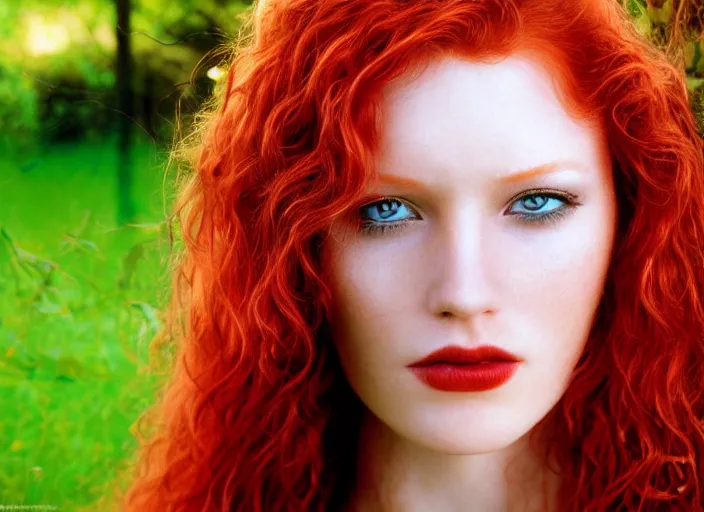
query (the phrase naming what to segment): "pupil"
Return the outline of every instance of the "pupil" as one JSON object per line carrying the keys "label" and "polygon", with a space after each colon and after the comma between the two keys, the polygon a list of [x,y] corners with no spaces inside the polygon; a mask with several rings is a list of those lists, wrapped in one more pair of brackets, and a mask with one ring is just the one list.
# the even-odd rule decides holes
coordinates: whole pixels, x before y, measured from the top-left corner
{"label": "pupil", "polygon": [[390,205],[391,203],[392,202],[387,200],[381,203],[381,211],[382,209],[381,216],[383,218],[387,218],[395,213],[395,208],[392,209]]}
{"label": "pupil", "polygon": [[[530,209],[538,209],[544,205],[547,200],[546,196],[532,196],[525,199],[526,203],[526,206]],[[542,199],[542,203],[536,199],[538,198]],[[527,204],[528,203],[534,203],[531,205]],[[536,204],[536,203],[540,203],[541,204]]]}

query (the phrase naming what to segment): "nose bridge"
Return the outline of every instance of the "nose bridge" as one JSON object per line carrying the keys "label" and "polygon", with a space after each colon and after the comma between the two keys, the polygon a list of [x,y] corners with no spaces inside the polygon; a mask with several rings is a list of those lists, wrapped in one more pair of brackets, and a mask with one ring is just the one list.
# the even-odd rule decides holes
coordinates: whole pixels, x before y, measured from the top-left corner
{"label": "nose bridge", "polygon": [[434,313],[442,315],[450,313],[454,316],[466,318],[492,310],[496,307],[494,300],[493,276],[498,256],[489,235],[487,222],[476,209],[464,208],[453,213],[436,234],[433,257],[436,264],[429,290],[430,306]]}

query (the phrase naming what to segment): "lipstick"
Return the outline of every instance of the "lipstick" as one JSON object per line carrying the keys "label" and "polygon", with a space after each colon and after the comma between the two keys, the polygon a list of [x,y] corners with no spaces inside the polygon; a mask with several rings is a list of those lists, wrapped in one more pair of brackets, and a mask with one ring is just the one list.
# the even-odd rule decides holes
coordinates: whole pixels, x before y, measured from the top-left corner
{"label": "lipstick", "polygon": [[417,378],[432,388],[443,391],[460,392],[478,392],[494,389],[504,384],[513,376],[521,361],[517,356],[493,346],[482,346],[471,349],[455,346],[447,346],[408,366]]}

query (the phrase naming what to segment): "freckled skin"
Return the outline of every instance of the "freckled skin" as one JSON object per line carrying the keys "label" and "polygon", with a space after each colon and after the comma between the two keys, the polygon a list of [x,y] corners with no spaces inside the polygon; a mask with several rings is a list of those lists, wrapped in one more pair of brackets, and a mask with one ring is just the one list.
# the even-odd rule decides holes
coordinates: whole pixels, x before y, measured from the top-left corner
{"label": "freckled skin", "polygon": [[[502,453],[533,429],[562,396],[586,342],[603,289],[612,250],[616,221],[616,202],[608,149],[601,129],[571,118],[560,103],[547,70],[530,57],[514,55],[497,64],[482,64],[448,57],[433,63],[418,77],[388,85],[382,103],[382,140],[376,159],[377,173],[421,182],[422,190],[392,183],[376,184],[368,191],[397,199],[389,205],[398,210],[387,222],[411,221],[394,232],[370,234],[354,232],[341,221],[336,223],[323,251],[335,294],[334,340],[347,378],[375,421],[388,430],[399,459],[410,465],[444,454],[470,455]],[[429,388],[405,367],[444,345],[462,346],[495,345],[525,359],[511,380],[497,389],[475,393],[448,393]],[[566,205],[563,199],[514,199],[522,192],[536,188],[575,194],[578,205],[553,222],[531,223],[508,213],[542,206],[540,213]],[[556,160],[574,162],[550,173],[506,183],[501,177]],[[367,217],[381,222],[382,207],[365,209]]]}

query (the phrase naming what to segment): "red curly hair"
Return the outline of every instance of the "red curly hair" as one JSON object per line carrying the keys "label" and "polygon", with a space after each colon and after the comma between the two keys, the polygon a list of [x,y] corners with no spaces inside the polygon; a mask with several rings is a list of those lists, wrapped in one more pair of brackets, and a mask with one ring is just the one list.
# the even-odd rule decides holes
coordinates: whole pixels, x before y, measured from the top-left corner
{"label": "red curly hair", "polygon": [[121,503],[125,510],[150,512],[230,510],[262,512],[339,510],[354,486],[354,454],[361,404],[346,384],[330,340],[331,293],[321,271],[320,251],[331,221],[352,208],[374,176],[371,160],[377,146],[380,91],[385,84],[446,53],[489,63],[518,51],[534,51],[550,68],[571,114],[603,123],[612,156],[619,208],[618,234],[602,302],[591,335],[567,392],[546,418],[545,460],[555,459],[562,477],[559,499],[560,511],[704,511],[704,145],[690,110],[684,76],[656,48],[637,33],[624,10],[613,0],[284,0],[269,4],[254,21],[254,36],[236,49],[225,81],[198,131],[179,148],[193,170],[176,206],[185,248],[179,255],[171,313],[185,321],[177,340],[174,372],[151,414],[157,430],[142,444],[135,476]]}

